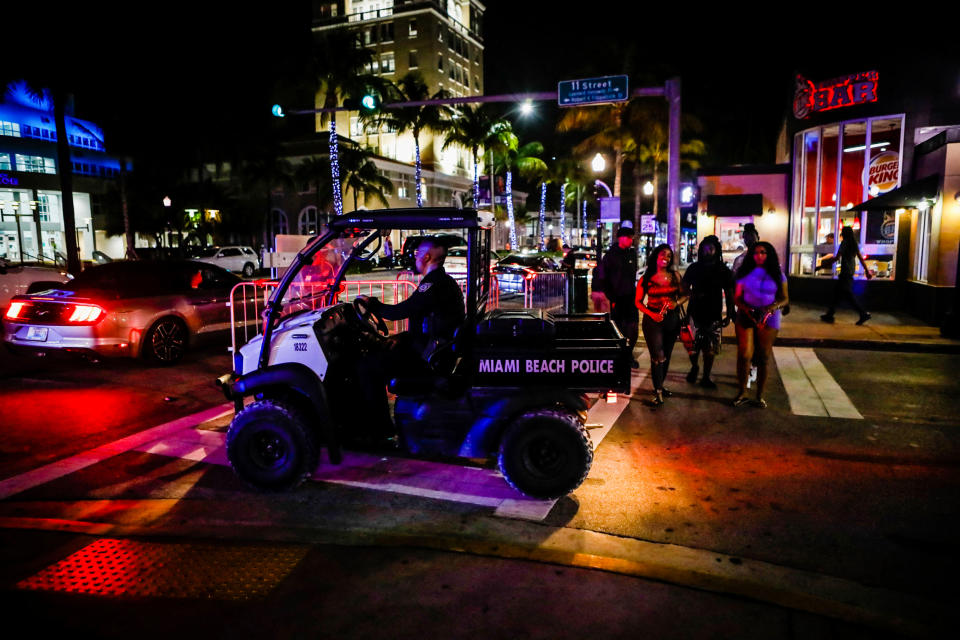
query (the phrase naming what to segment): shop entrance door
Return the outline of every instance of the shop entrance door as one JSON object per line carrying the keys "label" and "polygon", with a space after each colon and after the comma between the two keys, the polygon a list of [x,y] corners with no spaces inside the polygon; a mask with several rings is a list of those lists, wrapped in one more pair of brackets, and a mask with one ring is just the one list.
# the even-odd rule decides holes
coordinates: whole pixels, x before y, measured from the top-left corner
{"label": "shop entrance door", "polygon": [[741,217],[717,217],[715,225],[715,233],[718,237],[721,244],[723,261],[728,266],[732,266],[734,259],[743,252],[746,248],[742,238],[742,231],[743,227],[746,223],[753,222],[753,216],[745,216]]}

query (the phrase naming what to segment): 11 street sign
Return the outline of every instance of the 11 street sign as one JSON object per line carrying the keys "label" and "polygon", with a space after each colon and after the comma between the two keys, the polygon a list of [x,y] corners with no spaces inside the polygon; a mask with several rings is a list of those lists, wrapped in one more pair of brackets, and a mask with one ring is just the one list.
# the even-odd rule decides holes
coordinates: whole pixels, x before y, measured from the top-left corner
{"label": "11 street sign", "polygon": [[585,79],[562,81],[558,83],[558,105],[564,107],[625,101],[629,98],[628,79],[627,75],[619,75]]}

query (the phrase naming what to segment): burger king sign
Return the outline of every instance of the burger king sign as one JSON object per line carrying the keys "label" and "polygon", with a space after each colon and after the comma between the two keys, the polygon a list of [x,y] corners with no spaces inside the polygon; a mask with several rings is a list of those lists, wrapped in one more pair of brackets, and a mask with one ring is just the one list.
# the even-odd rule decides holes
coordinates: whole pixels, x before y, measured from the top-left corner
{"label": "burger king sign", "polygon": [[874,156],[867,167],[868,177],[868,191],[870,195],[874,196],[891,191],[897,187],[899,179],[899,154],[894,151],[884,151]]}

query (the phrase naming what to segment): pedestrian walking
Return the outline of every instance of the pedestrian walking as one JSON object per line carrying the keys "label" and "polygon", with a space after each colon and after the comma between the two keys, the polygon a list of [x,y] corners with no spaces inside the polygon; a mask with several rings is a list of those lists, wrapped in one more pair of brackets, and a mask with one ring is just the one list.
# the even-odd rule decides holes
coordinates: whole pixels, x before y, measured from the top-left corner
{"label": "pedestrian walking", "polygon": [[637,286],[635,300],[636,308],[643,313],[642,330],[651,360],[651,373],[654,395],[648,403],[656,408],[664,403],[664,398],[672,395],[664,386],[671,355],[680,331],[680,320],[678,308],[682,301],[682,281],[673,264],[673,252],[669,245],[663,244],[656,247],[649,255],[646,268]]}
{"label": "pedestrian walking", "polygon": [[393,265],[393,247],[391,239],[389,235],[387,235],[384,240],[383,252],[384,254],[384,261],[387,269],[392,269]]}
{"label": "pedestrian walking", "polygon": [[874,276],[867,266],[856,241],[852,227],[844,226],[841,230],[841,242],[836,256],[824,259],[822,266],[829,268],[838,261],[840,262],[840,271],[836,281],[832,300],[827,312],[821,316],[821,320],[828,323],[834,323],[836,308],[841,301],[845,300],[860,314],[856,325],[862,325],[872,317],[857,299],[853,292],[852,285],[858,259],[868,280]]}
{"label": "pedestrian walking", "polygon": [[[732,271],[735,275],[738,272],[751,248],[759,241],[760,237],[754,223],[745,223],[742,230],[742,237],[745,247],[744,251],[735,258],[732,265]],[[758,371],[758,364],[755,360],[751,362],[747,383],[748,388],[757,379]]]}
{"label": "pedestrian walking", "polygon": [[[639,337],[639,313],[634,301],[636,289],[637,255],[634,246],[634,231],[632,222],[625,220],[621,224],[616,236],[616,244],[602,258],[602,281],[603,291],[610,304],[611,317],[622,334],[626,337],[632,354]],[[631,366],[635,369],[639,369],[639,363],[631,354]]]}
{"label": "pedestrian walking", "polygon": [[691,368],[686,378],[689,383],[695,383],[699,372],[699,360],[702,353],[703,373],[700,384],[703,388],[716,388],[716,384],[710,378],[714,361],[720,350],[724,306],[725,302],[728,323],[735,317],[734,296],[734,281],[732,272],[721,260],[722,247],[717,236],[711,235],[704,238],[698,247],[697,261],[689,266],[683,276],[683,284],[689,295],[688,313],[694,329],[694,351],[690,354]]}
{"label": "pedestrian walking", "polygon": [[775,339],[781,324],[781,309],[788,303],[787,280],[783,274],[775,248],[770,243],[758,241],[748,252],[740,268],[735,274],[736,280],[735,300],[737,312],[735,325],[738,345],[737,372],[739,391],[732,405],[736,407],[749,402],[746,393],[750,361],[755,361],[758,367],[755,405],[764,409],[767,405],[763,396],[768,375],[769,361]]}

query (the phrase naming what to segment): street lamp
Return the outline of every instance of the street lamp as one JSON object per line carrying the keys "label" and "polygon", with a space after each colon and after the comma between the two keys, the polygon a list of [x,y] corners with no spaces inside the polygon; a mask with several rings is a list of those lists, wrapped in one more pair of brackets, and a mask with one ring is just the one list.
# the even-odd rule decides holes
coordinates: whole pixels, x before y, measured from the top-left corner
{"label": "street lamp", "polygon": [[647,181],[643,186],[643,193],[648,196],[652,195],[654,191],[654,186],[651,181]]}
{"label": "street lamp", "polygon": [[596,173],[602,173],[605,169],[605,160],[603,156],[598,152],[593,159],[591,163],[592,170]]}
{"label": "street lamp", "polygon": [[534,109],[532,101],[526,100],[521,104],[520,109],[521,114],[525,116],[532,114]]}

